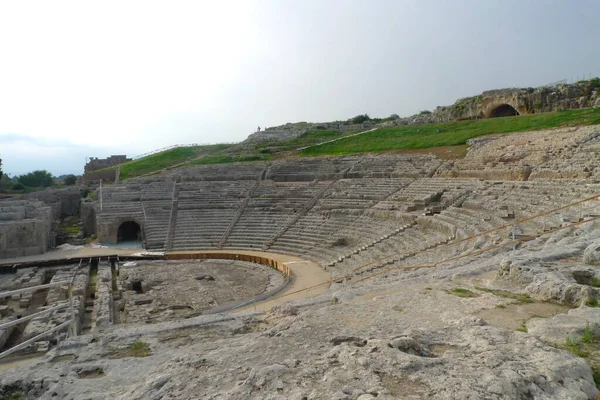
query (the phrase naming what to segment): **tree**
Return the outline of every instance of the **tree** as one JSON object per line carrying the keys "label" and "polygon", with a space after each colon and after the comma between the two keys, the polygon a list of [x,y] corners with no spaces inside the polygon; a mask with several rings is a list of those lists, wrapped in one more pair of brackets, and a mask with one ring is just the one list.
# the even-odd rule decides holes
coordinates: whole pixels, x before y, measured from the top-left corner
{"label": "tree", "polygon": [[10,189],[13,185],[14,183],[10,177],[6,174],[5,174],[0,177],[0,189]]}
{"label": "tree", "polygon": [[53,183],[53,177],[48,171],[44,170],[37,170],[27,174],[18,176],[17,178],[17,182],[25,186],[32,187],[50,187]]}
{"label": "tree", "polygon": [[3,175],[2,168],[2,159],[0,159],[0,179],[1,179]]}
{"label": "tree", "polygon": [[65,185],[74,185],[76,182],[77,178],[74,174],[70,174],[66,176],[64,180]]}

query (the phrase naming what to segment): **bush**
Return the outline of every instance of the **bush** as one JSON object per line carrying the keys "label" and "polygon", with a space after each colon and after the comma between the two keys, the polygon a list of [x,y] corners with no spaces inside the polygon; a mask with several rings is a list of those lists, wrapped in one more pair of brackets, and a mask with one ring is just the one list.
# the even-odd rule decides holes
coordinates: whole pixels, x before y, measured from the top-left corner
{"label": "bush", "polygon": [[370,118],[368,114],[364,114],[362,115],[358,115],[350,119],[350,122],[353,124],[361,124],[370,120]]}
{"label": "bush", "polygon": [[64,180],[65,185],[74,185],[76,182],[77,178],[74,174],[70,174],[66,176]]}
{"label": "bush", "polygon": [[81,189],[80,188],[80,193],[82,198],[87,198],[90,191],[89,186],[88,188],[87,186]]}
{"label": "bush", "polygon": [[423,110],[418,114],[421,115],[427,115],[432,114],[432,112],[428,110]]}
{"label": "bush", "polygon": [[37,170],[27,174],[18,176],[17,181],[25,186],[32,187],[50,187],[53,183],[53,177],[48,171],[44,170]]}
{"label": "bush", "polygon": [[12,186],[12,190],[25,190],[26,187],[21,183],[19,181]]}

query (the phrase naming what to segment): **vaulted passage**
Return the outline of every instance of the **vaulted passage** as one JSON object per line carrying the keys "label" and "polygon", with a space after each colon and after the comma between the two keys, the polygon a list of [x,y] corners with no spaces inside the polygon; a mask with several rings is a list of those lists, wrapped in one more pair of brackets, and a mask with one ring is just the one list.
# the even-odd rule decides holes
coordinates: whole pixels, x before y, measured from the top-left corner
{"label": "vaulted passage", "polygon": [[515,108],[508,104],[502,104],[491,111],[489,118],[504,117],[511,116],[515,116],[519,115],[519,114]]}
{"label": "vaulted passage", "polygon": [[141,230],[140,226],[136,222],[130,221],[125,221],[120,225],[118,229],[117,242],[120,243],[124,242],[141,241]]}

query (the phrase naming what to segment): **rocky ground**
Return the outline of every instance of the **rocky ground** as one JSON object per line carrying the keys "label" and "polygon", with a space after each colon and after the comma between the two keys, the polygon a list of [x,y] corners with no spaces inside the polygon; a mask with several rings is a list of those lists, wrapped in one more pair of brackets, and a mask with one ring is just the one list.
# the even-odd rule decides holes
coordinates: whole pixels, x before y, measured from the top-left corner
{"label": "rocky ground", "polygon": [[284,284],[283,276],[268,266],[249,262],[228,260],[189,260],[175,261],[149,260],[136,262],[135,266],[121,269],[118,281],[123,289],[121,320],[130,323],[142,322],[151,323],[188,317],[201,314],[204,310],[228,304],[237,300],[247,299],[278,287]]}
{"label": "rocky ground", "polygon": [[21,392],[22,398],[65,399],[414,399],[595,399],[599,395],[595,384],[600,356],[600,313],[597,288],[600,284],[600,229],[589,223],[567,233],[556,233],[515,250],[506,249],[444,264],[434,270],[394,271],[367,280],[334,284],[327,293],[276,307],[269,311],[210,315],[154,324],[116,326],[100,334],[70,338],[44,357],[2,372],[0,386],[5,397]]}

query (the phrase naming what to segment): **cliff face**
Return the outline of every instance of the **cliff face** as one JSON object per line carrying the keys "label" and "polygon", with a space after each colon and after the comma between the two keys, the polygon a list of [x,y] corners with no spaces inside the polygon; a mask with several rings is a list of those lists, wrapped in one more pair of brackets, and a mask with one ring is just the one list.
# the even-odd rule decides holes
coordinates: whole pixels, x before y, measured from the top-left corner
{"label": "cliff face", "polygon": [[434,112],[421,118],[409,117],[407,123],[415,123],[442,122],[466,119],[489,118],[519,114],[520,115],[600,106],[600,78],[595,78],[587,81],[583,81],[572,84],[562,84],[550,87],[530,88],[516,88],[485,91],[480,95],[457,100],[453,105],[445,107],[437,107]]}

